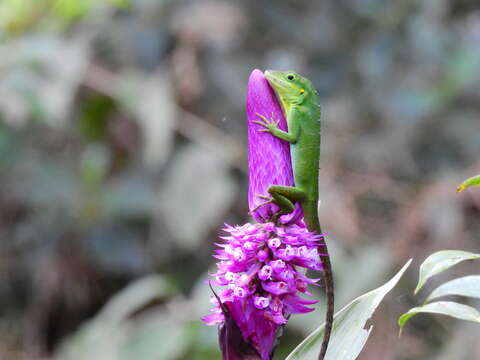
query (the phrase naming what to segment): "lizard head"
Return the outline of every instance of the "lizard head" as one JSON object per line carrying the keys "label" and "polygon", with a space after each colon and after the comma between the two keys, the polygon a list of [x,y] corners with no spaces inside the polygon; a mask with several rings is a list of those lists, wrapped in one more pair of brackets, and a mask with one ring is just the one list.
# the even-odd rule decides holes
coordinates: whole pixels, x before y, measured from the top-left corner
{"label": "lizard head", "polygon": [[285,113],[287,113],[291,106],[300,105],[306,102],[319,105],[318,93],[311,82],[311,81],[293,71],[279,71],[267,70],[265,72],[265,76],[275,92],[280,102]]}

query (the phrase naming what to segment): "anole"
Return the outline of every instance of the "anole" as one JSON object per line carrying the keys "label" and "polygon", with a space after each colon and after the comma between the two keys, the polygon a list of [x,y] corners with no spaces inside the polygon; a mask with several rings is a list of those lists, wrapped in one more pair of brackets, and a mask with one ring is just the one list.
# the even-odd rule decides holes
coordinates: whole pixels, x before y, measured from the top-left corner
{"label": "anole", "polygon": [[[280,139],[287,141],[290,146],[295,187],[273,185],[269,187],[268,192],[271,197],[264,197],[267,201],[261,205],[272,202],[279,206],[280,210],[276,217],[292,212],[296,202],[300,203],[304,214],[305,223],[309,231],[322,234],[317,211],[319,198],[318,183],[320,152],[320,102],[318,93],[311,82],[305,78],[292,71],[266,71],[265,76],[275,92],[282,106],[287,122],[288,128],[287,132],[278,128],[278,122],[259,114],[259,120],[255,122],[264,127],[261,131],[270,133]],[[327,300],[326,322],[323,341],[319,355],[319,360],[324,359],[327,349],[333,323],[334,307],[334,295],[332,271],[326,243],[320,254],[323,263],[324,273],[324,282]]]}

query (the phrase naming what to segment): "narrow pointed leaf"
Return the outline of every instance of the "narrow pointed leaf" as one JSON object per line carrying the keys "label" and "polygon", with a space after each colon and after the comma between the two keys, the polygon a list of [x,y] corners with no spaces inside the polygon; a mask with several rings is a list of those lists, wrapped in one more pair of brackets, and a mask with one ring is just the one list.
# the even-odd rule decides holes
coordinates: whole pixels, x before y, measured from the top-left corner
{"label": "narrow pointed leaf", "polygon": [[419,280],[416,288],[413,294],[417,294],[418,292],[424,285],[429,278],[448,269],[453,266],[463,261],[468,260],[474,260],[480,258],[480,254],[477,254],[465,251],[455,250],[444,250],[435,253],[431,255],[424,261],[420,267]]}
{"label": "narrow pointed leaf", "polygon": [[469,297],[480,298],[480,275],[472,275],[455,279],[445,283],[436,288],[427,298],[426,302],[429,302],[434,299],[439,297],[451,295],[457,295]]}
{"label": "narrow pointed leaf", "polygon": [[428,313],[441,314],[463,320],[471,321],[480,323],[480,313],[475,308],[462,304],[454,302],[444,301],[439,301],[410,309],[407,313],[404,314],[399,318],[398,323],[401,329],[403,328],[409,319],[417,314],[422,313]]}
{"label": "narrow pointed leaf", "polygon": [[[412,261],[410,259],[399,272],[390,280],[380,287],[359,297],[335,314],[333,329],[325,360],[353,360],[357,358],[364,346],[372,329],[372,326],[365,330],[365,325],[386,294],[396,285]],[[295,348],[285,360],[317,360],[324,333],[324,324],[314,331]]]}
{"label": "narrow pointed leaf", "polygon": [[480,186],[480,175],[477,175],[467,179],[457,187],[457,192],[461,192],[469,187],[474,186]]}

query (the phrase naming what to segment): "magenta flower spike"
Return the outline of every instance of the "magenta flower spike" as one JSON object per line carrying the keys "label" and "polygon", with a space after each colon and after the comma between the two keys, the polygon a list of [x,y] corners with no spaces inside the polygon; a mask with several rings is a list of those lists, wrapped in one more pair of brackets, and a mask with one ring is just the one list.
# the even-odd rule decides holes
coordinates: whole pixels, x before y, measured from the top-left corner
{"label": "magenta flower spike", "polygon": [[[211,284],[224,287],[212,299],[214,306],[212,313],[201,319],[208,325],[220,325],[220,341],[224,360],[237,359],[231,355],[242,353],[252,355],[252,349],[258,354],[257,359],[270,360],[272,355],[275,342],[279,334],[280,327],[286,324],[290,315],[312,312],[314,309],[307,306],[318,302],[314,300],[306,299],[300,294],[311,295],[307,288],[309,284],[315,285],[318,280],[309,278],[296,268],[301,267],[318,271],[323,268],[317,250],[323,237],[307,230],[303,223],[277,226],[272,222],[259,224],[248,224],[233,227],[228,225],[224,229],[227,233],[214,256],[218,260],[216,273],[212,274]],[[239,333],[235,339],[224,335]]]}
{"label": "magenta flower spike", "polygon": [[294,186],[289,144],[267,133],[258,131],[264,129],[253,122],[259,119],[258,114],[268,117],[273,116],[278,121],[280,129],[287,130],[287,124],[283,112],[274,92],[262,72],[255,69],[249,78],[247,96],[249,190],[248,195],[249,209],[257,224],[248,223],[242,226],[225,225],[224,231],[228,234],[222,237],[214,256],[218,261],[216,270],[209,284],[221,287],[212,297],[213,308],[210,314],[202,318],[206,325],[219,325],[219,340],[223,360],[271,360],[276,342],[283,326],[287,324],[290,315],[312,312],[314,309],[307,306],[318,302],[307,298],[303,295],[311,296],[307,285],[317,285],[318,279],[312,279],[306,276],[304,271],[299,271],[298,267],[319,271],[323,269],[318,249],[324,237],[308,231],[302,220],[303,212],[298,204],[292,213],[280,217],[278,223],[271,222],[272,217],[280,210],[277,205],[270,203],[254,209],[266,200],[257,195],[269,196],[268,189],[271,185]]}
{"label": "magenta flower spike", "polygon": [[[287,131],[287,124],[280,104],[274,92],[263,73],[256,68],[251,74],[248,82],[246,106],[248,133],[248,160],[249,182],[248,198],[249,208],[254,219],[259,222],[268,222],[272,216],[280,210],[276,204],[269,204],[259,207],[256,211],[251,211],[266,200],[257,196],[259,195],[269,196],[267,189],[272,185],[278,185],[293,186],[294,184],[289,144],[265,132],[260,132],[263,128],[253,122],[259,120],[258,113],[269,118],[273,115],[275,119],[279,121],[279,128]],[[294,212],[280,218],[281,223],[295,223],[303,216],[301,208],[298,204]]]}

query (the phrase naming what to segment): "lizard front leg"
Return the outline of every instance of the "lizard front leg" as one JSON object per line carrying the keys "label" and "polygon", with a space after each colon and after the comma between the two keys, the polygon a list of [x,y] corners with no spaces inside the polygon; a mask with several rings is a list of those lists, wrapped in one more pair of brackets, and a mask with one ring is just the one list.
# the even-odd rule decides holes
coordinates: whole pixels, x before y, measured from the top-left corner
{"label": "lizard front leg", "polygon": [[275,121],[273,112],[271,119],[268,119],[264,116],[257,113],[256,115],[262,120],[254,121],[254,123],[264,127],[265,128],[257,131],[263,132],[267,132],[278,138],[288,142],[292,144],[296,143],[298,138],[298,134],[292,131],[288,132],[282,130],[278,128],[279,120]]}

